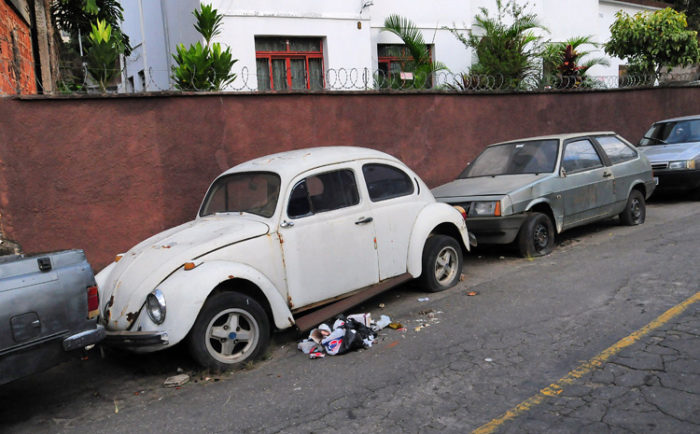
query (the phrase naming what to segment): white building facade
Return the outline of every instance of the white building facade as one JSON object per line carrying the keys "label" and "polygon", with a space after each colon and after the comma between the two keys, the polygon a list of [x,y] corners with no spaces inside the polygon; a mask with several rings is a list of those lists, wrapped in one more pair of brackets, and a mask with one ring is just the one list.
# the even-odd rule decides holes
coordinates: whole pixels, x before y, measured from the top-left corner
{"label": "white building facade", "polygon": [[[473,30],[474,18],[483,6],[494,16],[496,11],[495,0],[270,0],[211,0],[211,4],[223,15],[222,33],[214,39],[230,49],[238,61],[233,67],[238,76],[226,90],[311,89],[355,90],[373,87],[373,78],[385,71],[398,69],[389,47],[402,43],[399,38],[382,29],[386,17],[394,13],[409,19],[419,27],[434,59],[444,64],[454,74],[467,72],[474,60],[471,53],[444,27],[455,28],[465,34]],[[177,44],[189,45],[203,40],[193,27],[195,19],[192,13],[202,2],[195,0],[121,0],[124,11],[123,31],[130,36],[133,53],[125,60],[120,92],[162,91],[173,89],[171,70],[174,62],[171,53],[175,53]],[[658,9],[663,3],[650,0],[530,0],[529,5],[549,32],[542,35],[550,41],[562,41],[575,36],[591,35],[596,43],[605,43],[610,35],[609,29],[619,9],[631,14],[641,11]],[[594,66],[588,73],[595,76],[617,76],[622,60],[606,56],[601,49],[595,56],[608,57],[611,66]]]}

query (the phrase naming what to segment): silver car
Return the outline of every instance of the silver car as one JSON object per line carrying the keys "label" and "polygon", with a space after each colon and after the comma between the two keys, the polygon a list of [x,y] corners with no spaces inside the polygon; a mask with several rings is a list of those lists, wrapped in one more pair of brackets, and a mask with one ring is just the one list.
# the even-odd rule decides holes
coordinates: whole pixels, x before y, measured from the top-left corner
{"label": "silver car", "polygon": [[437,200],[461,207],[471,230],[480,244],[508,244],[516,241],[522,255],[526,257],[547,255],[552,249],[556,233],[594,221],[618,215],[623,224],[636,225],[645,221],[645,199],[649,197],[655,188],[650,163],[634,146],[613,132],[591,132],[530,138],[489,145],[454,181],[436,188],[432,191]]}
{"label": "silver car", "polygon": [[655,176],[658,180],[658,191],[683,190],[700,192],[700,115],[695,115],[658,121],[651,126],[639,143],[639,149],[650,161]]}

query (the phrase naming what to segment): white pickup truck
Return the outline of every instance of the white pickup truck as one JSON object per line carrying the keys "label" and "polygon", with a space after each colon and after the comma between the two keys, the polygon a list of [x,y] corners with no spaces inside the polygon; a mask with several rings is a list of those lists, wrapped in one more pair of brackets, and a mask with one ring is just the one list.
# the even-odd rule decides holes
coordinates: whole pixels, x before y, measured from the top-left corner
{"label": "white pickup truck", "polygon": [[221,174],[211,185],[194,220],[151,237],[120,256],[97,275],[102,300],[106,302],[100,322],[108,329],[105,343],[140,352],[155,351],[185,341],[199,364],[214,369],[226,368],[260,356],[268,343],[272,326],[280,330],[294,326],[304,330],[380,292],[409,279],[420,277],[426,290],[439,291],[455,285],[461,277],[463,251],[469,251],[470,241],[463,215],[450,205],[436,202],[429,189],[414,172],[392,156],[371,149],[351,147],[323,147],[284,152],[243,163]]}

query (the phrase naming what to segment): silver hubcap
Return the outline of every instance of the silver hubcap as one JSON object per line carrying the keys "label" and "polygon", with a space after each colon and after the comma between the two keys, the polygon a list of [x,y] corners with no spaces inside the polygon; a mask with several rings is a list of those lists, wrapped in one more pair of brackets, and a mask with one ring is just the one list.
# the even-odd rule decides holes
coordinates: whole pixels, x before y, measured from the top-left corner
{"label": "silver hubcap", "polygon": [[260,334],[258,325],[254,318],[247,311],[236,308],[231,308],[218,313],[209,323],[206,330],[206,348],[210,355],[219,362],[230,364],[241,362],[248,358],[256,348]]}
{"label": "silver hubcap", "polygon": [[630,211],[634,222],[638,222],[640,220],[641,216],[641,205],[639,200],[634,198],[631,202],[630,207]]}
{"label": "silver hubcap", "polygon": [[438,254],[435,265],[435,278],[440,285],[446,285],[452,281],[459,270],[457,270],[458,260],[458,255],[454,248],[450,246],[444,246]]}

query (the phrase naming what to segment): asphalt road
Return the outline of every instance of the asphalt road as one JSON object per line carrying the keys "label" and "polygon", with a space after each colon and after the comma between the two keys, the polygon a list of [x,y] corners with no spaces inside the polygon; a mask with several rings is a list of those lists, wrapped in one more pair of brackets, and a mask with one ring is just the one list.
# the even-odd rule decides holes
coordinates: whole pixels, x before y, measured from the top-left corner
{"label": "asphalt road", "polygon": [[[622,228],[615,219],[562,234],[552,255],[528,261],[505,249],[478,249],[465,257],[465,280],[459,286],[438,294],[427,294],[409,284],[386,293],[351,311],[385,314],[406,326],[406,332],[385,329],[372,349],[312,361],[297,350],[295,333],[277,334],[266,359],[242,370],[218,376],[199,371],[180,348],[145,356],[110,351],[90,353],[87,360],[75,360],[48,371],[0,387],[0,432],[387,432],[467,432],[483,427],[486,432],[700,432],[700,301],[686,301],[700,291],[698,274],[700,258],[700,202],[669,199],[650,203],[645,225]],[[180,369],[193,378],[181,388],[163,388],[162,382]],[[686,300],[685,304],[654,321]]]}

